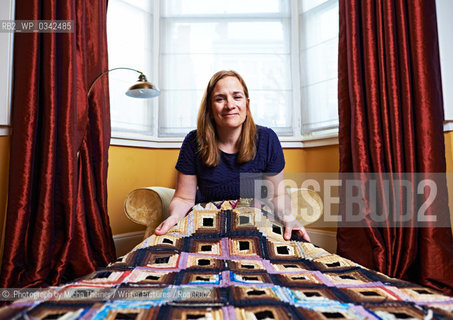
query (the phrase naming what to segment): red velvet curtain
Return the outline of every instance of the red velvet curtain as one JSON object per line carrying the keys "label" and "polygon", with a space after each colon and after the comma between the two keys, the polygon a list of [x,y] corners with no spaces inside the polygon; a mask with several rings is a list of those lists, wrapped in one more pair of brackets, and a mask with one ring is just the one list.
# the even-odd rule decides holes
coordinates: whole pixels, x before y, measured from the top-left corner
{"label": "red velvet curtain", "polygon": [[16,20],[73,20],[74,33],[16,33],[14,41],[14,75],[9,189],[4,251],[0,287],[37,287],[57,284],[91,272],[115,258],[114,246],[107,211],[107,172],[110,135],[110,120],[107,76],[97,83],[88,102],[87,89],[97,76],[107,69],[106,13],[108,1],[68,0],[16,0]]}
{"label": "red velvet curtain", "polygon": [[[339,71],[340,171],[361,173],[378,172],[444,173],[446,169],[443,130],[443,112],[435,1],[415,0],[340,0]],[[370,224],[361,228],[353,228],[345,224],[338,229],[338,253],[368,267],[392,276],[409,280],[441,290],[448,294],[453,294],[453,243],[451,230],[449,226],[449,212],[445,179],[438,179],[440,196],[430,209],[431,213],[443,217],[444,227],[435,226],[419,228],[413,227],[400,227],[393,225],[374,227]],[[340,209],[344,215],[346,197],[342,197]]]}

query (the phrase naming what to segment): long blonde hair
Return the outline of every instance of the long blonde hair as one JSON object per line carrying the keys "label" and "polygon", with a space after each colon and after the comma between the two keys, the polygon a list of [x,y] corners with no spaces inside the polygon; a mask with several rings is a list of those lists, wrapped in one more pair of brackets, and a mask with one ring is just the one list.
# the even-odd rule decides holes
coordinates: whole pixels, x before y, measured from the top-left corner
{"label": "long blonde hair", "polygon": [[217,138],[216,125],[212,113],[212,109],[211,100],[212,92],[218,81],[228,76],[236,77],[242,85],[247,100],[246,113],[246,118],[242,126],[241,134],[236,144],[238,151],[237,163],[243,163],[251,160],[255,157],[256,151],[255,141],[256,127],[250,110],[248,101],[249,97],[248,89],[242,77],[236,72],[231,70],[229,71],[222,70],[214,74],[211,78],[204,93],[200,106],[197,119],[197,139],[199,147],[199,154],[204,164],[209,167],[213,167],[219,164],[220,155]]}

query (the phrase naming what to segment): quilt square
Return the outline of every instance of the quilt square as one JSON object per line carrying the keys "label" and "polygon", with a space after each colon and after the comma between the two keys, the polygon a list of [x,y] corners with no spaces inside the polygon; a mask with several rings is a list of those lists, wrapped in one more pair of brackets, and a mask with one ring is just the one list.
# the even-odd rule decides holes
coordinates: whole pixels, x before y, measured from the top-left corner
{"label": "quilt square", "polygon": [[260,260],[249,260],[246,259],[242,260],[231,260],[228,262],[228,266],[230,270],[235,271],[250,271],[265,270],[265,268],[263,264]]}
{"label": "quilt square", "polygon": [[236,236],[229,238],[229,252],[230,256],[256,257],[262,257],[262,252],[259,238],[255,236]]}
{"label": "quilt square", "polygon": [[278,274],[274,275],[277,277],[279,283],[284,286],[291,287],[295,286],[296,287],[314,287],[323,285],[322,281],[315,272],[305,272],[301,273],[296,273]]}
{"label": "quilt square", "polygon": [[338,298],[330,288],[326,287],[320,288],[292,288],[291,291],[294,297],[295,302],[304,304],[309,303],[331,302],[335,302]]}
{"label": "quilt square", "polygon": [[132,271],[127,279],[127,282],[130,283],[146,285],[167,284],[172,284],[175,274],[174,272],[158,271],[154,271],[143,269],[139,269],[137,268]]}
{"label": "quilt square", "polygon": [[365,283],[370,283],[375,282],[368,277],[363,273],[362,273],[360,269],[354,269],[354,270],[334,272],[323,272],[323,275],[336,286],[345,285],[343,286],[355,285],[359,286]]}
{"label": "quilt square", "polygon": [[270,319],[281,320],[289,320],[294,318],[291,315],[284,307],[280,306],[266,305],[268,306],[256,306],[237,308],[234,309],[234,314],[237,319],[249,319],[266,320]]}
{"label": "quilt square", "polygon": [[232,215],[231,224],[230,228],[232,232],[241,231],[259,231],[258,227],[262,219],[262,215],[261,210],[254,208],[241,208],[239,209],[233,210]]}
{"label": "quilt square", "polygon": [[183,248],[184,242],[184,238],[180,236],[170,235],[171,234],[167,234],[162,236],[152,235],[147,239],[147,243],[150,248],[151,246],[155,247],[173,249],[182,250]]}
{"label": "quilt square", "polygon": [[263,216],[263,221],[261,225],[260,226],[260,230],[270,242],[271,241],[286,242],[286,241],[283,237],[285,229],[283,224],[281,223],[268,218],[267,216]]}
{"label": "quilt square", "polygon": [[348,269],[346,268],[356,267],[357,265],[356,263],[352,262],[353,261],[341,257],[337,255],[335,255],[329,254],[331,255],[327,255],[319,257],[313,259],[312,263],[316,269],[323,271],[337,270]]}
{"label": "quilt square", "polygon": [[271,265],[274,270],[272,271],[275,273],[286,273],[290,272],[295,273],[299,273],[305,271],[309,271],[312,269],[311,268],[308,261],[304,261],[303,259],[299,259],[298,261],[283,261],[285,262],[279,261],[271,261]]}
{"label": "quilt square", "polygon": [[189,252],[203,255],[222,256],[223,254],[222,248],[221,241],[220,239],[192,239],[190,243],[190,245]]}
{"label": "quilt square", "polygon": [[275,301],[277,302],[282,300],[273,289],[272,287],[252,286],[233,286],[232,289],[232,294],[235,301],[257,300],[262,302],[264,300],[270,301]]}
{"label": "quilt square", "polygon": [[230,272],[230,280],[236,282],[244,284],[257,284],[272,283],[270,276],[266,273],[238,273]]}
{"label": "quilt square", "polygon": [[187,272],[189,271],[185,272],[182,278],[181,284],[185,284],[206,285],[219,285],[222,277],[221,278],[221,273],[208,271],[200,272],[197,271],[193,272]]}
{"label": "quilt square", "polygon": [[412,286],[408,287],[402,287],[397,289],[404,294],[407,300],[419,303],[422,302],[426,303],[434,301],[453,301],[453,297],[444,296],[439,292],[433,289],[425,287],[417,286]]}
{"label": "quilt square", "polygon": [[184,307],[172,306],[165,309],[165,313],[160,316],[159,314],[159,319],[182,319],[186,320],[193,319],[220,319],[218,320],[226,319],[221,308],[217,307],[201,308],[203,307]]}
{"label": "quilt square", "polygon": [[396,303],[388,302],[390,303],[373,304],[369,304],[363,305],[367,310],[371,312],[377,317],[381,319],[426,319],[425,316],[427,316],[421,308],[417,308],[407,303]]}
{"label": "quilt square", "polygon": [[172,251],[167,252],[155,251],[148,251],[146,255],[140,264],[140,266],[144,266],[149,268],[166,269],[177,269],[180,255]]}
{"label": "quilt square", "polygon": [[146,305],[134,307],[129,307],[125,305],[113,306],[109,305],[107,308],[97,315],[96,319],[110,320],[123,319],[136,319],[134,320],[143,319],[157,319],[160,310],[160,306]]}
{"label": "quilt square", "polygon": [[402,301],[399,297],[392,292],[380,287],[353,287],[349,288],[338,288],[351,299],[347,302],[371,303],[375,303],[391,301]]}
{"label": "quilt square", "polygon": [[267,244],[267,248],[268,256],[270,260],[297,260],[301,259],[301,256],[297,246],[294,242],[290,241],[281,242],[268,239]]}
{"label": "quilt square", "polygon": [[220,210],[195,210],[194,213],[193,226],[194,234],[221,234],[223,231],[223,218]]}
{"label": "quilt square", "polygon": [[216,269],[224,269],[225,267],[225,262],[222,260],[211,257],[206,257],[195,255],[189,255],[187,261],[186,268],[189,269],[197,268]]}
{"label": "quilt square", "polygon": [[371,314],[360,308],[349,308],[339,304],[328,305],[326,306],[321,304],[320,306],[314,305],[309,305],[305,308],[299,307],[297,308],[301,315],[303,319],[318,319],[322,320],[341,319],[373,319],[373,316]]}

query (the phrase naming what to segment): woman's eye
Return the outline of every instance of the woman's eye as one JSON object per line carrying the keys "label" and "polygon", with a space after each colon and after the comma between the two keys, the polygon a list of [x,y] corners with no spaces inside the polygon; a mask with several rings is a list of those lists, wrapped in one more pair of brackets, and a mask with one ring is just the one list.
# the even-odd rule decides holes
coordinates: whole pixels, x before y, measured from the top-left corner
{"label": "woman's eye", "polygon": [[235,96],[234,99],[238,100],[242,98],[242,96]]}

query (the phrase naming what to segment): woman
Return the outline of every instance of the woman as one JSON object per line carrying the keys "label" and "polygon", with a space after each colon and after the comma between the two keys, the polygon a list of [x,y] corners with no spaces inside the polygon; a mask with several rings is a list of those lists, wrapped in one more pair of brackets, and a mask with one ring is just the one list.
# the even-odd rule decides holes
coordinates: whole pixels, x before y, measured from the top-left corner
{"label": "woman", "polygon": [[[255,125],[250,110],[250,101],[247,87],[242,77],[234,71],[220,71],[213,75],[209,82],[200,106],[197,122],[197,129],[187,135],[182,145],[176,167],[178,171],[177,176],[176,190],[169,207],[169,217],[158,226],[155,231],[155,235],[163,235],[189,212],[195,203],[240,198],[240,173],[265,173],[265,179],[273,185],[274,195],[271,200],[278,213],[287,213],[292,211],[277,208],[290,205],[289,198],[282,182],[284,177],[283,170],[285,163],[282,149],[277,136],[271,129]],[[309,237],[302,225],[292,217],[281,215],[285,228],[284,239],[289,240],[293,230],[309,242]]]}

